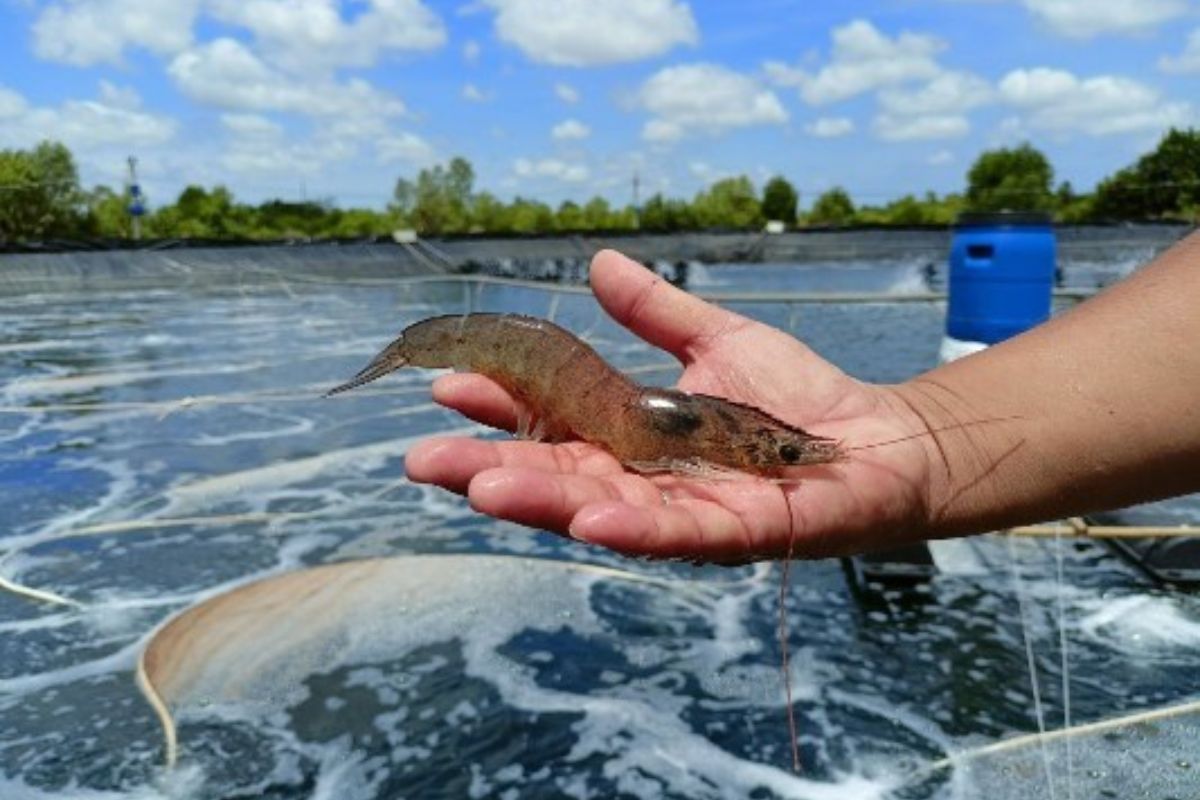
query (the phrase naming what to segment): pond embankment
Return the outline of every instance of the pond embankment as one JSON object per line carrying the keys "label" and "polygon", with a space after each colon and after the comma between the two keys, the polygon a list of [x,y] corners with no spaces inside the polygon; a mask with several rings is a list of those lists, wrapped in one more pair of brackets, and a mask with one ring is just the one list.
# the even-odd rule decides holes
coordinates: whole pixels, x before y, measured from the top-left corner
{"label": "pond embankment", "polygon": [[[170,288],[182,285],[223,285],[286,281],[395,278],[463,271],[572,280],[583,276],[588,259],[598,250],[610,246],[646,263],[867,263],[904,258],[922,258],[935,265],[946,257],[952,231],[945,229],[906,229],[809,230],[770,235],[757,232],[710,232],[671,234],[609,234],[524,237],[463,237],[423,239],[411,244],[388,241],[234,244],[157,243],[137,249],[84,249],[14,252],[0,255],[0,293]],[[1194,229],[1183,225],[1130,225],[1122,226],[1071,226],[1057,228],[1060,260],[1103,264],[1119,251],[1125,259],[1131,251],[1147,260]]]}

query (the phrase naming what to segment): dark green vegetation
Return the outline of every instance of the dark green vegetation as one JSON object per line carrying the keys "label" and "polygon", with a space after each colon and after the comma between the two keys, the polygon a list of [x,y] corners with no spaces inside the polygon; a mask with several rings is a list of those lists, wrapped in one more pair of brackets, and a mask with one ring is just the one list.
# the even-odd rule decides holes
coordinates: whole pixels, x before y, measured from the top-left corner
{"label": "dark green vegetation", "polygon": [[[1077,194],[1068,181],[1054,186],[1054,171],[1046,156],[1029,144],[983,152],[969,168],[963,193],[907,195],[878,206],[856,206],[847,191],[836,186],[815,197],[808,212],[799,211],[800,197],[794,186],[781,175],[769,179],[760,195],[746,175],[717,180],[690,200],[653,195],[640,206],[615,207],[599,195],[582,204],[566,200],[556,208],[537,200],[518,196],[508,202],[475,187],[474,169],[463,157],[419,172],[415,179],[400,177],[387,210],[337,208],[332,202],[271,200],[257,205],[238,203],[227,188],[188,186],[172,204],[162,206],[142,218],[142,235],[148,238],[274,239],[302,237],[357,237],[385,235],[398,228],[412,228],[423,234],[531,234],[586,231],[673,231],[703,229],[755,229],[771,218],[793,225],[948,225],[961,211],[1032,210],[1051,212],[1059,222],[1178,220],[1193,221],[1200,217],[1200,130],[1170,130],[1153,151],[1101,181],[1092,194]],[[132,234],[126,193],[103,186],[82,189],[71,152],[60,143],[44,142],[31,150],[0,150],[0,243],[51,239],[128,238]]]}

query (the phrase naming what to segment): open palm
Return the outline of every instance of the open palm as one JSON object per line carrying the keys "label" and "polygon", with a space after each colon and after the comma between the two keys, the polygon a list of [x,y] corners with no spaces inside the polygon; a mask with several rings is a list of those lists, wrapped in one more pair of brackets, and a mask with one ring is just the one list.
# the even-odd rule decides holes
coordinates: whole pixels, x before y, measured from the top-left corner
{"label": "open palm", "polygon": [[[585,442],[486,441],[466,438],[432,438],[412,448],[405,468],[413,481],[433,483],[467,496],[475,510],[534,527],[552,530],[633,555],[729,563],[783,557],[794,543],[796,555],[812,557],[889,547],[919,534],[928,516],[931,449],[919,436],[875,449],[854,451],[854,447],[916,436],[929,429],[896,389],[854,381],[786,333],[706,303],[668,284],[633,261],[613,251],[601,251],[592,262],[591,282],[598,301],[613,318],[648,342],[674,354],[685,366],[678,388],[748,403],[810,432],[841,440],[849,451],[848,459],[834,464],[795,468],[795,481],[780,483],[761,479],[709,480],[667,475],[646,476],[627,470],[605,450]],[[434,399],[475,419],[512,430],[517,422],[513,401],[498,385],[476,374],[442,376],[434,385]]]}

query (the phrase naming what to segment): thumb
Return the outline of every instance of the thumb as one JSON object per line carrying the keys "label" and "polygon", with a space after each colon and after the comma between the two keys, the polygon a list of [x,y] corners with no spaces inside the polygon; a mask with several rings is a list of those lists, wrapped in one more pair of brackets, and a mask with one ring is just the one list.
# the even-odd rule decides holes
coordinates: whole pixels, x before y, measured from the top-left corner
{"label": "thumb", "polygon": [[633,260],[614,250],[602,250],[593,257],[590,270],[590,281],[597,300],[612,318],[649,343],[670,352],[686,364],[694,360],[710,341],[747,323],[745,319],[677,288]]}

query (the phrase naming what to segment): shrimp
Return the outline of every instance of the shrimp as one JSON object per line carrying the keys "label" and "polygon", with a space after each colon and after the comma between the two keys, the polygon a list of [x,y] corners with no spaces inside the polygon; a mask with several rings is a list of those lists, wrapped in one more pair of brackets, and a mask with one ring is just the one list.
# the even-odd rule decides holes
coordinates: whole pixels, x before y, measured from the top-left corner
{"label": "shrimp", "polygon": [[604,448],[626,467],[641,473],[669,472],[703,477],[720,477],[736,472],[781,480],[788,467],[831,463],[844,459],[846,452],[839,441],[811,434],[754,407],[714,396],[639,385],[609,365],[594,349],[570,332],[548,321],[522,315],[480,313],[434,317],[409,326],[351,380],[328,391],[327,396],[361,386],[404,366],[450,368],[482,374],[499,384],[518,401],[518,435],[551,441],[577,438]]}

